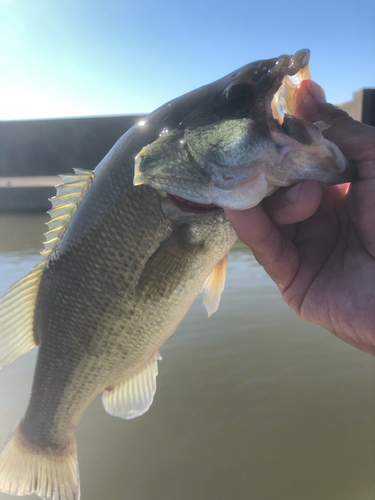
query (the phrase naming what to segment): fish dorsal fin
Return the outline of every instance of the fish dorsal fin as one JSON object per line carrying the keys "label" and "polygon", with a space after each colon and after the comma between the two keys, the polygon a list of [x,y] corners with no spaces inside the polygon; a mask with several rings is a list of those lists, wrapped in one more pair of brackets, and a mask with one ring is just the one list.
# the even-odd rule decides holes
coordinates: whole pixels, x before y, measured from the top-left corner
{"label": "fish dorsal fin", "polygon": [[51,219],[47,224],[49,229],[45,234],[46,238],[44,245],[45,249],[42,253],[43,257],[47,260],[52,256],[68,226],[87,192],[91,186],[94,178],[94,172],[87,170],[74,168],[74,175],[67,174],[61,175],[63,183],[56,186],[56,196],[50,199],[52,205],[52,209],[48,211]]}
{"label": "fish dorsal fin", "polygon": [[217,310],[220,302],[221,294],[224,288],[225,282],[227,265],[228,261],[228,254],[226,254],[224,258],[219,261],[206,280],[203,289],[203,303],[206,308],[209,318]]}
{"label": "fish dorsal fin", "polygon": [[127,419],[131,419],[141,415],[147,411],[151,405],[156,391],[156,377],[158,373],[157,360],[161,359],[159,353],[156,353],[147,364],[147,365],[131,377],[126,379],[111,390],[105,390],[102,397],[105,410],[111,415]]}
{"label": "fish dorsal fin", "polygon": [[0,300],[0,368],[12,362],[27,352],[39,343],[33,330],[34,311],[40,280],[49,258],[53,254],[73,216],[84,196],[92,184],[94,172],[80,169],[74,169],[75,175],[62,175],[63,183],[57,186],[57,195],[51,199],[52,208],[49,212],[52,220],[48,222],[49,230],[46,234],[47,239],[44,244],[45,248],[42,254],[45,260],[40,264],[35,266],[29,274],[14,284]]}

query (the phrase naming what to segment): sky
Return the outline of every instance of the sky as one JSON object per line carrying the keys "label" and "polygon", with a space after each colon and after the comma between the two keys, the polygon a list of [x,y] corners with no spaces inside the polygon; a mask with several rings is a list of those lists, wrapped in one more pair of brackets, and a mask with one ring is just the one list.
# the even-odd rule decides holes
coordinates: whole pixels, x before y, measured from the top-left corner
{"label": "sky", "polygon": [[338,104],[352,99],[353,92],[361,88],[375,88],[375,0],[278,1],[196,0],[183,1],[160,0],[0,0],[0,120],[6,120],[144,113],[150,112],[169,100],[205,84],[209,83],[250,62],[294,53],[303,47],[311,50],[310,69],[312,78],[324,87],[328,101]]}

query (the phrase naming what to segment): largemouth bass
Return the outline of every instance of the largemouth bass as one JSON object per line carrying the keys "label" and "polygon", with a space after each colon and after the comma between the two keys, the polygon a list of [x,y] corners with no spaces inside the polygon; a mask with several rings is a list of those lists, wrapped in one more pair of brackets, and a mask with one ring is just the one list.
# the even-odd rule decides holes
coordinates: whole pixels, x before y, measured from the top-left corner
{"label": "largemouth bass", "polygon": [[356,173],[337,147],[324,139],[321,132],[325,124],[309,124],[290,116],[293,93],[299,82],[309,77],[307,66],[309,51],[303,50],[293,55],[252,63],[212,83],[165,104],[136,125],[123,136],[93,172],[75,168],[75,175],[65,175],[54,199],[42,263],[9,289],[0,302],[0,367],[6,366],[35,346],[39,348],[31,396],[26,413],[6,443],[0,457],[0,491],[17,495],[35,493],[45,500],[77,500],[80,495],[75,429],[85,409],[97,395],[102,394],[104,407],[110,414],[127,419],[141,415],[150,407],[155,393],[159,349],[174,332],[199,292],[203,289],[203,299],[210,316],[217,308],[224,285],[227,257],[236,235],[221,207],[249,208],[281,186],[290,185],[302,179],[314,179],[330,184],[351,181]]}

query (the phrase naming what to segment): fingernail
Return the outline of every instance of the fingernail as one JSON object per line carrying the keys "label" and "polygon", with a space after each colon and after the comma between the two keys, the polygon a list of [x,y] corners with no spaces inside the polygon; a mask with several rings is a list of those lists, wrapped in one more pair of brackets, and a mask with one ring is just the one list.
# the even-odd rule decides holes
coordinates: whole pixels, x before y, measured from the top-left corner
{"label": "fingernail", "polygon": [[322,87],[315,82],[314,81],[310,81],[307,83],[307,87],[314,98],[318,101],[323,103],[327,102],[325,93]]}
{"label": "fingernail", "polygon": [[299,197],[300,185],[298,184],[292,187],[287,190],[285,195],[288,202],[292,204],[294,204],[298,201]]}

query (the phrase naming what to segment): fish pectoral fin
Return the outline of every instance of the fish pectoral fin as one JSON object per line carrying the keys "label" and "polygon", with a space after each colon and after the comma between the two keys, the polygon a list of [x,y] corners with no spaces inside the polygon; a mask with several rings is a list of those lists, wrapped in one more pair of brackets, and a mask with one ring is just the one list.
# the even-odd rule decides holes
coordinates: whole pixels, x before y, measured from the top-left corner
{"label": "fish pectoral fin", "polygon": [[33,268],[30,273],[10,287],[4,296],[0,300],[0,368],[14,361],[34,347],[38,342],[34,335],[33,324],[35,305],[41,277],[45,267],[45,261]]}
{"label": "fish pectoral fin", "polygon": [[178,232],[173,234],[161,244],[147,262],[139,278],[137,288],[137,292],[142,295],[147,299],[156,300],[170,295],[179,285],[181,281],[181,277],[185,276],[186,271],[204,246],[202,242],[191,242],[189,232],[189,228],[183,226]]}
{"label": "fish pectoral fin", "polygon": [[219,261],[206,280],[203,289],[203,303],[206,308],[209,318],[217,310],[220,302],[221,294],[224,288],[225,282],[227,265],[228,261],[228,254],[226,254],[224,258]]}
{"label": "fish pectoral fin", "polygon": [[146,365],[132,377],[126,379],[109,391],[105,390],[102,397],[104,408],[109,414],[126,419],[131,419],[141,415],[147,411],[151,405],[156,391],[156,378],[158,371],[157,360],[162,359],[157,352]]}

